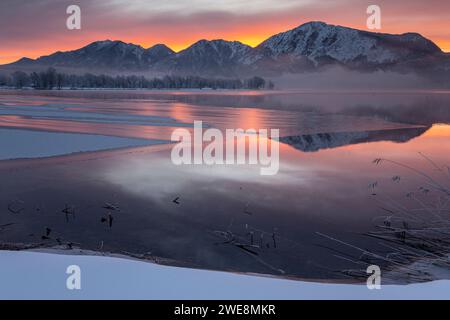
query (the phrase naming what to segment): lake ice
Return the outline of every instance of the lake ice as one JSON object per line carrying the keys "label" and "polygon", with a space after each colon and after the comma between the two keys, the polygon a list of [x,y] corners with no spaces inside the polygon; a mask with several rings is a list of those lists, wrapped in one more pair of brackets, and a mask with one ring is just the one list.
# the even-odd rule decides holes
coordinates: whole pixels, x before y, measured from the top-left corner
{"label": "lake ice", "polygon": [[36,158],[65,155],[80,152],[94,151],[128,147],[135,147],[163,143],[163,141],[132,138],[128,138],[100,135],[36,131],[16,129],[0,129],[0,160],[30,158]]}

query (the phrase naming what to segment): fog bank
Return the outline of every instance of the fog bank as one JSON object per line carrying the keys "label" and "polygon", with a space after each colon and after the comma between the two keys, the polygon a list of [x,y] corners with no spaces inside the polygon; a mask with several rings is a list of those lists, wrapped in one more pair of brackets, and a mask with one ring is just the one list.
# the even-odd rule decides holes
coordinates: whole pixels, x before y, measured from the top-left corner
{"label": "fog bank", "polygon": [[402,74],[389,71],[390,72],[379,71],[363,73],[362,72],[346,70],[340,67],[335,67],[317,72],[294,74],[285,74],[278,77],[274,77],[272,81],[274,82],[277,89],[365,89],[369,90],[374,89],[407,89],[416,88],[425,89],[442,87],[446,86],[442,83],[438,83],[417,74]]}

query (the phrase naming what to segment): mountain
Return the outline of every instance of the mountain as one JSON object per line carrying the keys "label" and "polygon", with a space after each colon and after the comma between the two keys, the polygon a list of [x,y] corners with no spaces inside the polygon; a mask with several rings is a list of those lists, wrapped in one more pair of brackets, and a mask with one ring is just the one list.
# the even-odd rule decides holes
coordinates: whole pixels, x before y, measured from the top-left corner
{"label": "mountain", "polygon": [[400,35],[395,35],[363,31],[344,27],[331,25],[321,22],[311,22],[302,25],[292,30],[275,35],[260,44],[256,49],[258,55],[254,62],[261,60],[265,63],[282,61],[292,67],[299,63],[308,63],[315,68],[330,64],[338,64],[353,68],[384,68],[408,61],[434,56],[444,55],[441,49],[431,41],[416,33],[408,33]]}
{"label": "mountain", "polygon": [[15,63],[15,65],[36,65],[58,67],[78,68],[101,69],[114,69],[122,71],[136,71],[149,69],[154,64],[161,60],[175,53],[165,45],[160,44],[147,49],[140,46],[129,43],[128,44],[121,41],[115,41],[107,40],[105,41],[97,41],[77,50],[65,52],[57,52],[51,55],[41,57],[35,60],[24,58]]}
{"label": "mountain", "polygon": [[214,40],[201,40],[184,50],[176,53],[166,46],[162,44],[146,49],[140,46],[120,41],[99,41],[77,50],[57,53],[34,60],[24,58],[9,66],[17,68],[26,66],[43,67],[87,68],[92,72],[107,70],[111,72],[122,71],[151,71],[170,74],[229,76],[278,75],[284,73],[295,73],[313,71],[335,65],[354,70],[363,71],[387,70],[404,73],[414,72],[431,75],[441,75],[447,82],[450,69],[450,55],[442,52],[440,48],[431,41],[416,33],[408,33],[397,35],[364,31],[340,26],[330,25],[323,22],[309,22],[291,30],[272,36],[254,48],[236,41]]}
{"label": "mountain", "polygon": [[236,41],[214,40],[210,41],[204,40],[200,40],[188,48],[160,62],[156,65],[156,69],[160,71],[174,73],[191,74],[218,75],[216,74],[231,76],[237,74],[241,65],[245,63],[246,57],[250,55],[253,49],[251,47]]}
{"label": "mountain", "polygon": [[144,56],[148,64],[153,65],[175,54],[175,52],[164,44],[158,44],[145,50]]}

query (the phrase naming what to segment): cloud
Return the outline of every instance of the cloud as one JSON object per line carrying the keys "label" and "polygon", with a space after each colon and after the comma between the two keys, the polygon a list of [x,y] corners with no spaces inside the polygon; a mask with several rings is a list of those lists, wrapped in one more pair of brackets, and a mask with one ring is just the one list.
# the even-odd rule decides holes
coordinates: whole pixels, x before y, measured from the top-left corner
{"label": "cloud", "polygon": [[179,0],[164,1],[158,0],[136,0],[132,2],[125,0],[113,0],[110,4],[114,7],[122,8],[126,7],[126,10],[136,12],[147,14],[152,14],[171,13],[178,16],[194,14],[201,12],[220,12],[237,13],[241,12],[254,13],[258,13],[276,10],[284,10],[296,7],[308,5],[315,1],[309,0],[248,0],[244,1],[240,0],[189,0],[191,1]]}

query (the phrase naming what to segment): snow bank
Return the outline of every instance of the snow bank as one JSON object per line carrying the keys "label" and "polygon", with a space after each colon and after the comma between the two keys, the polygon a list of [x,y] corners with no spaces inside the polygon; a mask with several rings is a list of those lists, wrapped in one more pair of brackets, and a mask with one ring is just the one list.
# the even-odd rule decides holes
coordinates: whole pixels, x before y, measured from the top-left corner
{"label": "snow bank", "polygon": [[[134,260],[115,257],[72,255],[60,255],[52,253],[1,251],[0,256],[0,299],[177,299],[375,299],[450,299],[450,281],[442,281],[404,286],[382,286],[382,290],[370,290],[364,285],[325,284],[286,280],[247,275],[163,266]],[[78,265],[81,269],[81,290],[67,290],[66,285],[67,275],[66,270],[69,265]]]}

